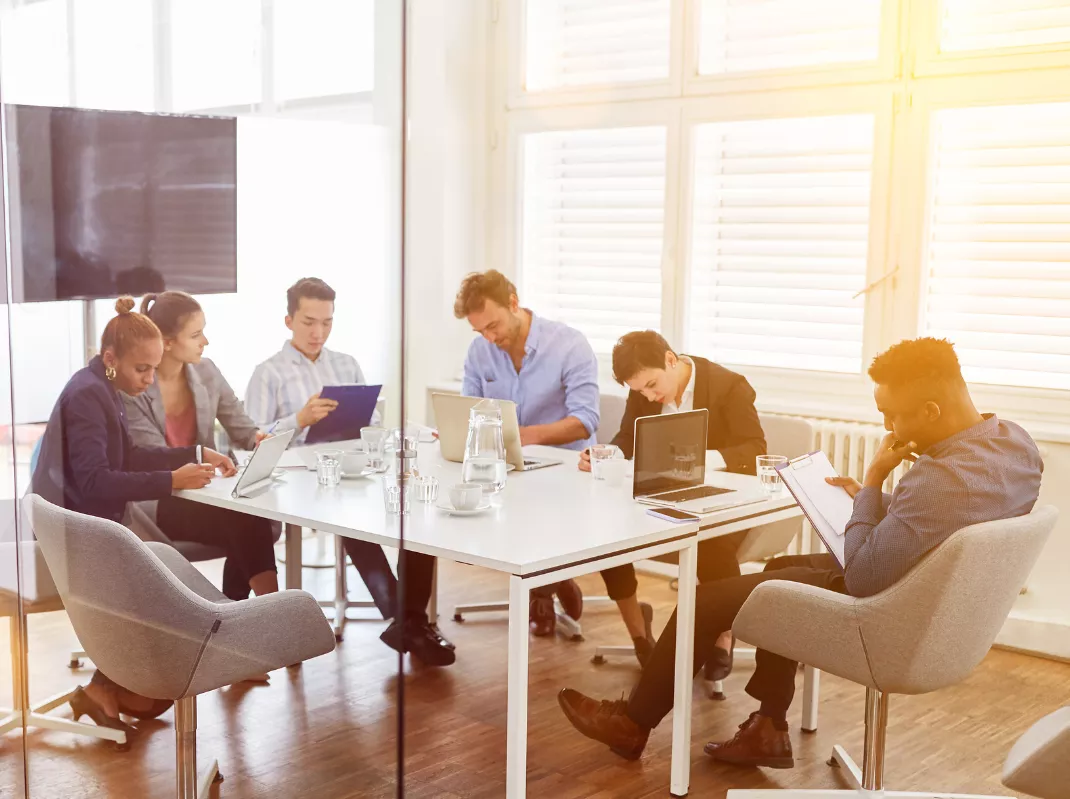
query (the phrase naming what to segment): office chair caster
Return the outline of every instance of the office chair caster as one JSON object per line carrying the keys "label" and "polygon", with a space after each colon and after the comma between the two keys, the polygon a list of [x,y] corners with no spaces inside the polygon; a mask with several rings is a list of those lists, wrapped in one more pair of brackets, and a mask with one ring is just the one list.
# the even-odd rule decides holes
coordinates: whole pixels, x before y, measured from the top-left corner
{"label": "office chair caster", "polygon": [[455,613],[453,617],[453,621],[457,623],[463,623],[464,619],[463,615],[459,613]]}
{"label": "office chair caster", "polygon": [[604,656],[600,654],[597,654],[592,657],[591,662],[596,665],[602,665],[606,662]]}

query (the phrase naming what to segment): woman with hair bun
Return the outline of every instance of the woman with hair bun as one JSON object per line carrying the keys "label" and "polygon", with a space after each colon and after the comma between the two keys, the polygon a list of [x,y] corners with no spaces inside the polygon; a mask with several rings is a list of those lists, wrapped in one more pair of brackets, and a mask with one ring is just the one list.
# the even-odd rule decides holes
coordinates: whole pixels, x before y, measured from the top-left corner
{"label": "woman with hair bun", "polygon": [[[205,334],[206,319],[202,307],[193,296],[177,290],[145,295],[140,311],[159,328],[163,341],[163,355],[157,369],[155,382],[140,394],[124,396],[130,434],[135,446],[178,447],[200,444],[205,447],[215,448],[215,424],[218,419],[236,448],[252,449],[263,436],[214,362],[202,356],[208,340]],[[218,519],[217,509],[176,498],[170,498],[139,504],[167,536],[176,540],[191,540],[224,547],[228,553],[223,572],[222,592],[234,601],[247,598],[251,588],[257,595],[278,590],[274,551],[274,530],[269,520],[234,512],[229,520]],[[200,524],[188,523],[193,516]]]}
{"label": "woman with hair bun", "polygon": [[[100,354],[70,378],[56,402],[43,437],[39,459],[31,481],[31,490],[51,503],[76,512],[122,522],[130,501],[160,500],[171,496],[172,492],[206,487],[217,469],[226,477],[237,473],[230,459],[211,449],[202,449],[203,464],[196,463],[196,447],[139,447],[130,438],[121,392],[135,397],[151,386],[165,349],[159,329],[148,317],[133,311],[134,299],[122,296],[116,304],[117,315],[104,327]],[[156,717],[172,703],[140,696],[114,683],[98,670],[88,685],[76,690],[70,701],[75,719],[87,714],[96,724],[133,732],[120,718],[120,712],[140,718]],[[183,538],[175,529],[167,531],[169,536]]]}

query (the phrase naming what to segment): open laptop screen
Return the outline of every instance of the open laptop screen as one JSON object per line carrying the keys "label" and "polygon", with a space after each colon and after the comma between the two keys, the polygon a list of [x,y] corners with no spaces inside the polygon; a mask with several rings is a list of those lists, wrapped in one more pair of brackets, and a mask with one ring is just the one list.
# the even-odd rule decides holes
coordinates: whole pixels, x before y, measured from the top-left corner
{"label": "open laptop screen", "polygon": [[636,420],[635,437],[633,496],[643,496],[703,484],[705,477],[705,447],[707,436],[708,411],[703,409],[691,412],[645,417]]}

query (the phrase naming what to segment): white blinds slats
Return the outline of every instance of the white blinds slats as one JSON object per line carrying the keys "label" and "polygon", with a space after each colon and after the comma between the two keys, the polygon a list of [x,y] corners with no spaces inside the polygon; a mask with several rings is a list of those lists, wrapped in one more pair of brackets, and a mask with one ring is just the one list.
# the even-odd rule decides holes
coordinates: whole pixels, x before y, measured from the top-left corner
{"label": "white blinds slats", "polygon": [[881,11],[881,0],[814,0],[810,2],[795,0],[701,0],[699,73],[705,75],[749,72],[875,61],[879,54]]}
{"label": "white blinds slats", "polygon": [[1018,47],[1040,46],[1070,41],[1070,2],[1065,0],[962,0],[942,0],[940,49],[945,52],[977,51]]}
{"label": "white blinds slats", "polygon": [[526,66],[525,89],[530,91],[653,81],[668,78],[670,57],[671,0],[529,0],[526,7]]}
{"label": "white blinds slats", "polygon": [[523,196],[521,260],[521,300],[536,312],[578,328],[586,334],[596,352],[608,353],[621,334],[637,328],[661,328],[662,247],[666,158],[666,128],[660,127],[550,132],[526,135],[523,142]]}
{"label": "white blinds slats", "polygon": [[927,250],[924,330],[926,334],[948,338],[955,342],[967,379],[977,382],[1070,389],[1070,146],[1070,103],[1027,106],[943,110],[933,118],[933,189]]}
{"label": "white blinds slats", "polygon": [[852,297],[865,285],[874,119],[866,115],[703,124],[695,128],[695,176],[687,348],[728,364],[858,373],[862,357],[863,300]]}

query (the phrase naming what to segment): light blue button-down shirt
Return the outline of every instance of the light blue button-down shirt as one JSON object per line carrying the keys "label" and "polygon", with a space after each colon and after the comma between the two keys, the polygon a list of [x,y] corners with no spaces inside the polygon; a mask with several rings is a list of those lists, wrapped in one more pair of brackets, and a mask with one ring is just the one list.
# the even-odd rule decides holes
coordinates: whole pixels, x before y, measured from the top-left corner
{"label": "light blue button-down shirt", "polygon": [[[268,430],[276,421],[275,431],[280,432],[297,428],[297,414],[307,403],[312,396],[320,392],[325,385],[366,384],[365,378],[357,360],[351,356],[323,348],[314,362],[287,341],[279,352],[258,366],[251,377],[245,396],[245,410],[262,430]],[[290,445],[303,443],[309,431],[307,427],[295,436]],[[372,424],[378,424],[378,414],[374,413]]]}
{"label": "light blue button-down shirt", "polygon": [[590,345],[581,332],[561,323],[544,319],[533,313],[520,371],[516,370],[509,354],[480,336],[471,342],[464,366],[463,394],[467,396],[502,399],[516,402],[519,425],[529,426],[555,423],[571,416],[581,420],[589,437],[562,446],[579,451],[595,443],[594,435],[599,423],[599,396],[597,359]]}

